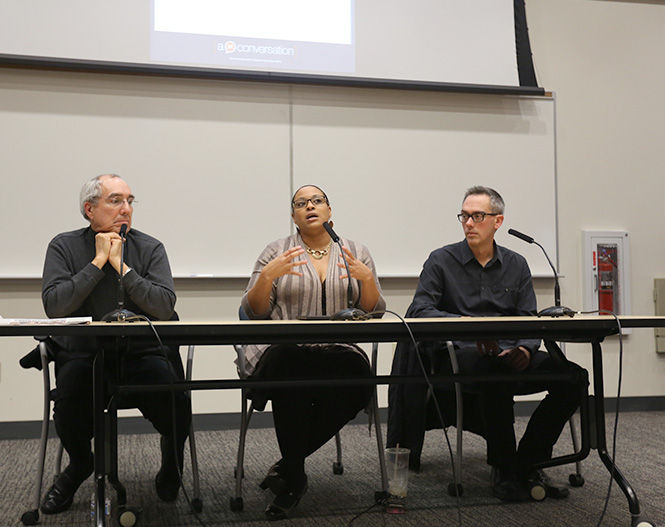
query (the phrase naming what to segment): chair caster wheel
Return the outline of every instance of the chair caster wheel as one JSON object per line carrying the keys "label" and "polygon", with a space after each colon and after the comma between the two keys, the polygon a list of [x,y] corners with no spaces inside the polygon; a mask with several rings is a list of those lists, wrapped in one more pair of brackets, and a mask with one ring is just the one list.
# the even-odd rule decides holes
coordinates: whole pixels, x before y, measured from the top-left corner
{"label": "chair caster wheel", "polygon": [[24,513],[21,517],[21,522],[25,525],[36,525],[39,520],[39,510],[32,510]]}
{"label": "chair caster wheel", "polygon": [[456,485],[454,482],[452,482],[448,484],[448,492],[449,496],[455,497],[457,496],[462,497],[463,495],[463,487],[461,483]]}
{"label": "chair caster wheel", "polygon": [[642,519],[638,518],[633,518],[631,522],[631,527],[655,527],[655,524],[647,520]]}
{"label": "chair caster wheel", "polygon": [[547,492],[545,486],[539,483],[536,483],[529,486],[529,494],[532,500],[540,502],[544,500],[547,496]]}
{"label": "chair caster wheel", "polygon": [[344,470],[343,465],[341,462],[334,462],[332,465],[332,470],[334,475],[339,475],[343,474]]}
{"label": "chair caster wheel", "polygon": [[569,478],[569,482],[572,487],[579,487],[583,486],[585,482],[584,477],[580,474],[570,474],[568,480]]}
{"label": "chair caster wheel", "polygon": [[192,511],[198,513],[202,512],[203,506],[202,500],[199,498],[195,498],[191,500],[191,507]]}
{"label": "chair caster wheel", "polygon": [[133,527],[138,524],[138,521],[141,510],[140,508],[123,506],[118,509],[117,523],[121,527]]}
{"label": "chair caster wheel", "polygon": [[231,511],[235,512],[239,512],[243,510],[244,505],[243,504],[243,498],[241,497],[231,497],[230,500],[230,507]]}

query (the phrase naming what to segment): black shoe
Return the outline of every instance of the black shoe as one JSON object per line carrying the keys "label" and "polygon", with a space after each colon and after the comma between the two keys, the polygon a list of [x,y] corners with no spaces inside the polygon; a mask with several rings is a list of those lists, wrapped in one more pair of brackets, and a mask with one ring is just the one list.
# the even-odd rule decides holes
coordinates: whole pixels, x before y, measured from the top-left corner
{"label": "black shoe", "polygon": [[517,502],[526,501],[529,496],[526,490],[517,477],[514,471],[492,467],[492,490],[495,497],[503,501],[510,502]]}
{"label": "black shoe", "polygon": [[177,454],[178,465],[176,465],[176,450],[170,437],[161,436],[160,441],[161,454],[162,462],[161,467],[155,478],[156,491],[159,498],[163,501],[168,502],[172,502],[176,500],[179,492],[180,484],[180,474],[182,474],[183,460],[183,448],[178,449]]}
{"label": "black shoe", "polygon": [[72,504],[74,496],[80,484],[71,479],[65,472],[60,474],[55,482],[47,492],[44,497],[40,507],[41,512],[45,514],[54,514],[62,512],[70,508]]}
{"label": "black shoe", "polygon": [[297,505],[302,497],[306,492],[308,487],[307,478],[305,475],[302,483],[296,488],[288,489],[276,496],[271,504],[266,508],[265,513],[268,520],[272,521],[281,520],[287,518],[291,512]]}
{"label": "black shoe", "polygon": [[541,501],[547,497],[554,499],[563,499],[569,497],[569,488],[562,486],[556,486],[544,472],[545,471],[539,469],[530,472],[525,479],[526,486],[529,490],[531,498],[537,501]]}
{"label": "black shoe", "polygon": [[273,494],[278,495],[287,491],[287,482],[280,472],[281,465],[280,467],[281,460],[272,465],[263,481],[259,485],[260,488],[264,490],[269,489]]}
{"label": "black shoe", "polygon": [[155,486],[158,497],[163,501],[168,502],[172,502],[176,500],[180,489],[180,479],[177,472],[168,472],[162,469],[157,474],[155,478]]}

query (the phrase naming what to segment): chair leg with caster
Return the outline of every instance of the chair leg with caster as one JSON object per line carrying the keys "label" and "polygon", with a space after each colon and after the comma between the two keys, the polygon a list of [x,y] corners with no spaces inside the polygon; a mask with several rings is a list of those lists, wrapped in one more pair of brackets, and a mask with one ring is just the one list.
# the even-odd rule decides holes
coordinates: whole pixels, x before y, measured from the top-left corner
{"label": "chair leg with caster", "polygon": [[243,511],[244,506],[243,499],[242,497],[231,497],[229,501],[230,509],[234,512],[238,512]]}
{"label": "chair leg with caster", "polygon": [[342,451],[341,440],[339,432],[335,436],[336,452],[337,456],[337,460],[332,464],[332,468],[333,474],[338,475],[342,475],[344,471],[342,460]]}
{"label": "chair leg with caster", "polygon": [[122,527],[133,527],[137,525],[140,516],[142,512],[141,508],[135,507],[131,507],[123,506],[118,508],[117,520],[117,524]]}
{"label": "chair leg with caster", "polygon": [[332,467],[333,474],[338,475],[342,475],[344,471],[344,468],[342,463],[338,462],[333,462]]}
{"label": "chair leg with caster", "polygon": [[572,487],[581,487],[584,485],[585,481],[583,476],[579,473],[574,473],[569,475],[569,482]]}
{"label": "chair leg with caster", "polygon": [[529,482],[529,494],[532,500],[537,501],[543,501],[547,497],[547,493],[545,487],[539,482]]}
{"label": "chair leg with caster", "polygon": [[21,516],[21,520],[22,524],[27,526],[30,525],[36,525],[39,521],[39,512],[36,508],[35,510],[27,511]]}
{"label": "chair leg with caster", "polygon": [[202,512],[203,507],[203,503],[201,499],[199,498],[193,498],[191,501],[191,508],[193,512],[198,513]]}
{"label": "chair leg with caster", "polygon": [[457,484],[451,481],[448,485],[448,492],[449,496],[454,497],[458,497],[456,496],[462,497],[463,495],[463,485],[460,483]]}

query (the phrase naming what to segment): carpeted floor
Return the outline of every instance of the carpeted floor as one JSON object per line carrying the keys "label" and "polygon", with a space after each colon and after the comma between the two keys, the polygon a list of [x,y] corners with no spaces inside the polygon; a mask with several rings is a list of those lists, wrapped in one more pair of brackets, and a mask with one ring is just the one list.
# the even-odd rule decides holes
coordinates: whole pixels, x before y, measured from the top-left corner
{"label": "carpeted floor", "polygon": [[[583,465],[585,486],[571,489],[570,498],[561,501],[547,500],[541,503],[504,504],[493,498],[489,488],[489,469],[484,461],[484,440],[465,433],[464,495],[457,510],[456,499],[446,494],[452,471],[441,430],[427,432],[420,473],[410,475],[406,514],[389,516],[378,506],[373,507],[374,491],[380,488],[375,438],[368,436],[367,426],[349,425],[341,432],[344,449],[344,475],[332,475],[331,465],[336,453],[332,441],[308,460],[309,490],[290,519],[277,524],[293,526],[400,526],[461,525],[466,527],[489,526],[596,526],[601,513],[610,477],[594,450]],[[263,511],[270,499],[270,493],[261,491],[257,485],[270,465],[279,457],[273,429],[249,430],[244,485],[244,512],[230,512],[229,501],[234,485],[232,477],[236,454],[237,430],[201,432],[196,435],[204,509],[200,516],[206,526],[265,526]],[[619,424],[617,464],[636,490],[644,516],[659,526],[665,524],[665,412],[622,413]],[[156,497],[153,480],[159,461],[158,439],[155,434],[120,436],[120,476],[127,488],[130,504],[142,507],[140,526],[201,526],[190,511],[182,493],[174,504],[161,503]],[[19,518],[30,507],[38,440],[0,441],[0,526],[21,525]],[[91,478],[81,487],[70,510],[55,516],[41,516],[40,524],[46,526],[89,526],[92,483]],[[603,526],[631,526],[631,519],[623,493],[614,485]],[[566,482],[572,467],[555,467],[548,472],[556,481]],[[569,453],[571,448],[566,430],[557,448],[558,453]],[[50,441],[48,470],[51,475],[56,442]],[[185,484],[191,490],[191,473],[186,464]],[[518,417],[517,428],[520,434],[527,420]],[[613,416],[608,416],[608,434],[612,431]]]}

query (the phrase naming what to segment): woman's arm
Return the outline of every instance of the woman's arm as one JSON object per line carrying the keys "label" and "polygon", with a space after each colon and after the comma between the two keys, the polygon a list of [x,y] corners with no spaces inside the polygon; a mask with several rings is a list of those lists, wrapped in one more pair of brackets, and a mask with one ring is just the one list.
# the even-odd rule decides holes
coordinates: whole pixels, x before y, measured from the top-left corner
{"label": "woman's arm", "polygon": [[[367,312],[384,310],[386,305],[381,293],[377,277],[374,263],[368,251],[364,247],[360,246],[358,257],[354,256],[352,252],[346,247],[341,247],[346,256],[351,277],[359,281],[360,285],[360,292],[359,307]],[[343,262],[339,262],[338,266],[345,270],[345,266]],[[346,278],[348,274],[345,273],[340,276],[341,280]]]}
{"label": "woman's arm", "polygon": [[283,253],[271,259],[267,259],[263,263],[261,256],[257,262],[249,288],[246,294],[246,299],[248,306],[253,314],[259,318],[268,314],[271,308],[271,297],[273,282],[280,277],[289,274],[302,276],[302,272],[298,271],[298,267],[307,263],[306,260],[300,260],[294,261],[294,259],[304,253],[304,249],[299,245],[289,249]]}

